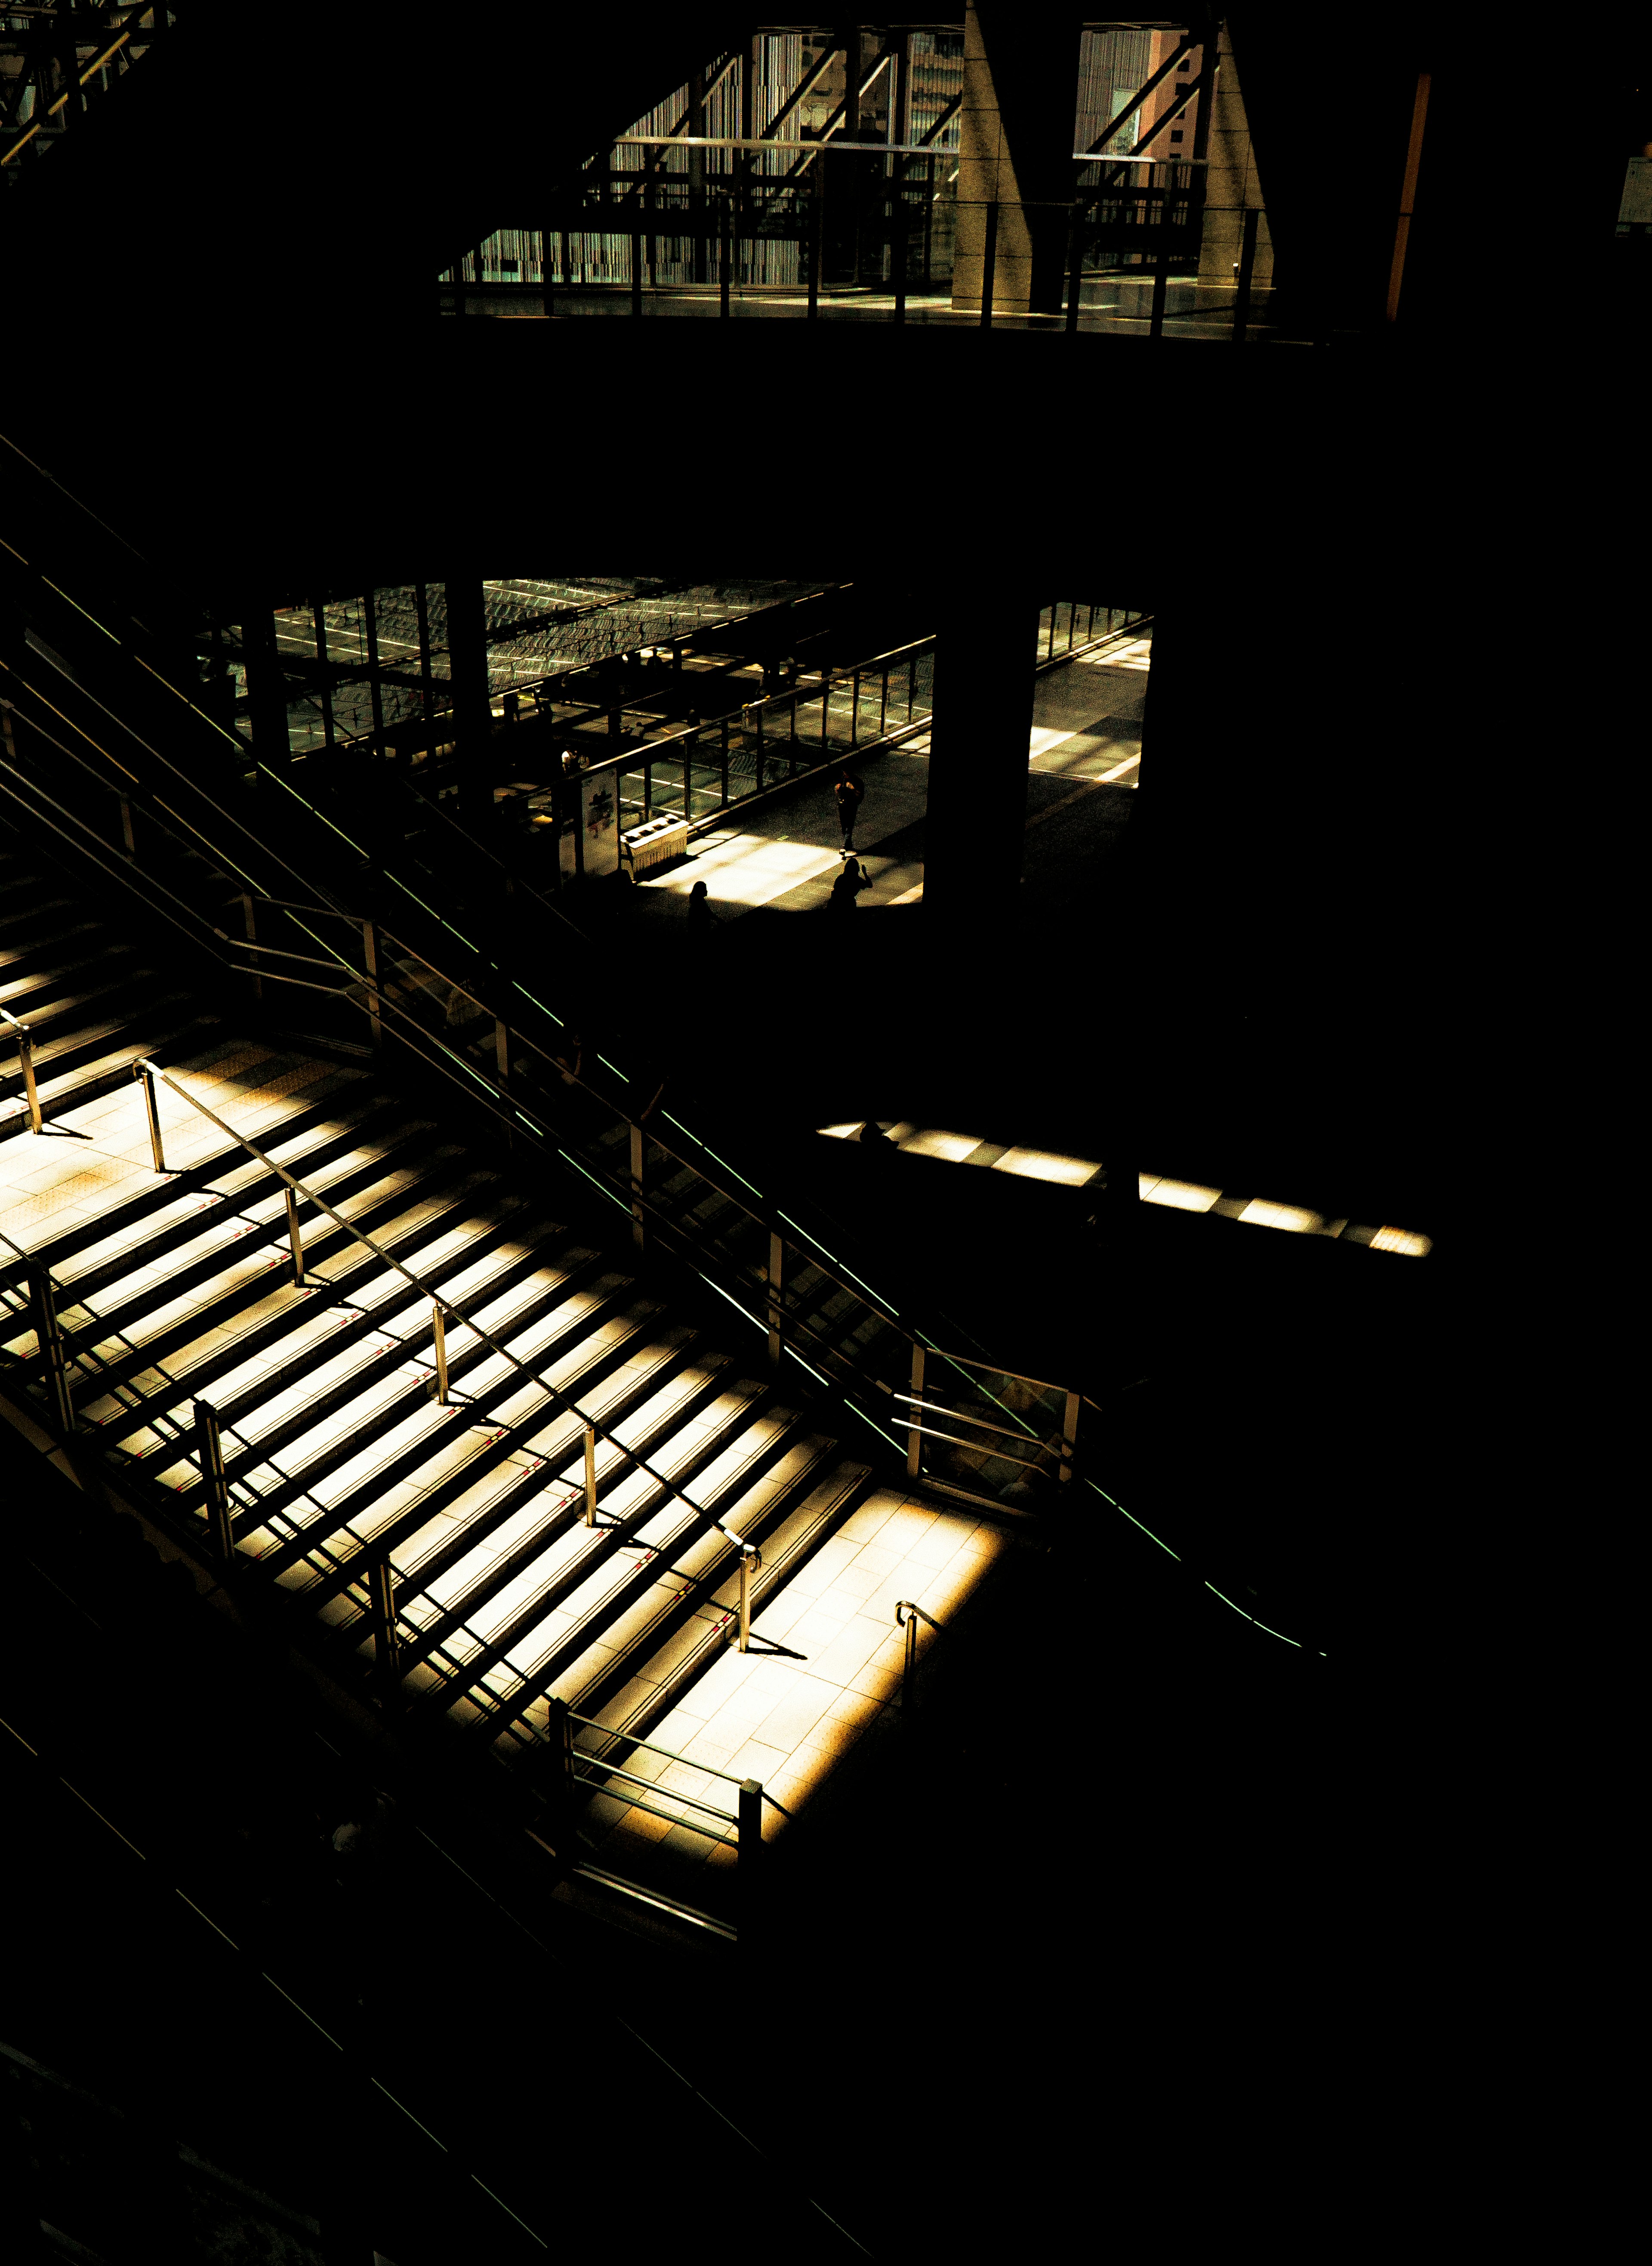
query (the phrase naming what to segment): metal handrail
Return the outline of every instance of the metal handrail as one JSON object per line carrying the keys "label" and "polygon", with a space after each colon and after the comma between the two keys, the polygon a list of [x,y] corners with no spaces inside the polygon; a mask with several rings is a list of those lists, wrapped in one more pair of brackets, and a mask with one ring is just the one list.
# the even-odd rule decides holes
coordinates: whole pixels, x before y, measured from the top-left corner
{"label": "metal handrail", "polygon": [[[622,1458],[641,1470],[698,1518],[708,1522],[744,1553],[757,1553],[755,1546],[683,1492],[633,1450],[620,1443],[604,1426],[496,1339],[483,1326],[398,1261],[366,1232],[354,1225],[320,1196],[211,1110],[147,1056],[137,1056],[132,1067],[148,1081],[157,1078],[281,1180],[287,1188],[311,1202],[432,1303],[442,1322],[452,1315],[493,1353],[582,1422],[588,1432],[613,1447]],[[160,1149],[156,1119],[150,1115],[157,1151]],[[157,1170],[164,1170],[157,1154]]]}
{"label": "metal handrail", "polygon": [[[569,1709],[568,1721],[602,1730],[605,1735],[629,1748],[641,1748],[738,1786],[747,1783],[744,1779],[704,1762],[666,1749],[655,1743],[601,1723],[597,1719],[584,1717]],[[588,1758],[598,1768],[609,1768],[588,1750],[574,1748],[575,1758]],[[764,1797],[788,1816],[793,1814],[765,1790]]]}
{"label": "metal handrail", "polygon": [[[738,1824],[736,1816],[673,1789],[662,1788],[656,1782],[630,1773],[618,1765],[604,1764],[587,1756],[583,1758],[606,1777],[616,1778],[655,1792],[669,1792],[673,1798],[729,1824]],[[576,1766],[581,1756],[576,1752],[575,1758]],[[588,1778],[579,1782],[594,1783]]]}
{"label": "metal handrail", "polygon": [[44,1129],[33,1056],[33,1040],[29,1026],[0,1005],[0,1018],[17,1035],[19,1065],[24,1084],[31,1130],[38,1135]]}
{"label": "metal handrail", "polygon": [[[845,1279],[844,1272],[821,1247],[814,1237],[784,1215],[780,1215],[807,1254],[809,1262],[848,1296],[858,1301],[866,1300],[873,1312],[880,1314],[881,1318],[892,1325],[916,1349],[921,1346],[924,1349],[952,1362],[961,1370],[974,1369],[984,1371],[990,1374],[1018,1378],[1040,1389],[1061,1391],[1065,1388],[1049,1385],[1047,1381],[1020,1378],[1019,1373],[986,1360],[947,1353],[926,1339],[912,1327],[902,1321],[897,1312],[888,1303],[856,1278]],[[337,988],[323,985],[306,984],[301,978],[270,970],[270,980],[275,980],[301,988],[318,990],[331,996],[339,996],[339,990],[353,986],[364,983],[370,996],[369,1012],[381,1012],[389,1007],[399,1020],[405,1021],[424,1039],[429,1036],[413,1019],[409,1017],[392,995],[384,990],[382,978],[373,974],[363,975],[348,961],[341,958],[333,962],[311,961],[307,955],[295,954],[278,956],[289,957],[299,963],[318,966],[336,966],[340,974],[347,979],[347,985]],[[772,1223],[763,1214],[756,1211],[742,1198],[733,1194],[706,1166],[698,1159],[683,1156],[662,1137],[657,1128],[650,1128],[650,1137],[655,1145],[676,1164],[694,1173],[727,1202],[748,1218],[773,1232]],[[514,1034],[527,1050],[536,1056],[543,1064],[555,1068],[559,1075],[578,1085],[590,1095],[603,1108],[616,1109],[618,1115],[629,1121],[629,1112],[607,1100],[588,1080],[572,1070],[556,1056],[550,1054],[524,1031],[517,1028]],[[482,1015],[496,1014],[496,1011],[476,998],[475,994],[465,985],[456,981],[453,977],[428,960],[424,955],[379,924],[379,932],[389,944],[407,954],[456,993],[470,1000]],[[361,925],[360,918],[340,906],[308,904],[303,905],[266,897],[261,889],[252,892],[258,902],[268,903],[273,907],[293,910],[314,917],[333,917],[350,920],[353,925]],[[192,920],[209,928],[209,932],[220,942],[232,949],[239,949],[243,940],[230,938],[223,931],[202,921],[201,916],[179,898],[162,883],[157,882],[156,886]],[[513,1109],[520,1109],[520,1098],[512,1095],[485,1071],[479,1071],[465,1056],[463,1063],[471,1078],[480,1078],[482,1083]],[[811,1340],[819,1343],[822,1358],[841,1363],[844,1358],[829,1341],[818,1338],[818,1334],[800,1317],[793,1315],[790,1318],[793,1328],[800,1328]],[[910,641],[907,646],[892,649],[888,654],[874,658],[880,661],[888,662],[897,661],[903,654],[920,649],[933,640],[925,639]],[[662,1220],[674,1233],[681,1234],[682,1231],[664,1214],[633,1190],[631,1200],[633,1204],[641,1202],[645,1210]],[[93,694],[87,693],[96,706],[136,741],[139,745],[149,748],[149,743],[134,733]],[[98,775],[85,761],[73,751],[66,749],[62,751],[70,754],[79,768],[84,771],[107,792],[118,793],[121,791],[110,786],[108,782],[99,778]],[[502,864],[493,853],[485,850],[461,829],[456,828],[461,837],[496,865]],[[166,768],[186,781],[194,790],[194,783],[186,773],[179,772],[177,766],[172,764],[157,750],[150,749],[164,764]],[[508,979],[512,991],[537,1007],[540,1004],[533,1001],[530,994],[523,992],[521,986],[512,979]],[[70,821],[79,828],[84,823],[74,815],[52,803],[52,808],[58,810],[61,816]],[[207,805],[219,816],[226,819],[229,815],[208,796],[203,796]],[[726,1527],[718,1520],[718,1528],[729,1539],[743,1543],[743,1538],[735,1536],[733,1530]],[[318,817],[322,816],[307,800],[294,790],[296,798],[305,808],[310,809]],[[671,1488],[670,1492],[696,1509],[698,1515],[704,1516],[687,1496],[682,1495],[681,1491]],[[577,937],[582,933],[559,911],[557,915],[566,926]],[[277,861],[287,872],[294,874],[296,878],[304,880],[285,859],[277,858]],[[251,1150],[252,1144],[244,1143],[244,1138],[226,1125],[222,1128],[232,1138],[240,1141]],[[874,1378],[868,1380],[887,1392],[894,1390],[881,1379]],[[212,1115],[203,1105],[196,1102],[194,1096],[186,1095],[194,1107],[208,1115]],[[86,736],[81,727],[73,724],[67,717],[62,720],[69,729]],[[704,1151],[704,1145],[691,1135],[688,1135],[695,1148],[708,1155],[715,1152]],[[552,911],[559,910],[535,894],[536,901]],[[796,694],[782,694],[771,697],[777,701],[797,698]],[[249,976],[256,972],[253,969],[243,968],[234,971]],[[59,745],[49,734],[41,734],[50,745]],[[494,1348],[505,1359],[514,1361],[514,1357],[504,1352],[502,1349]],[[664,1481],[658,1473],[649,1473],[669,1489],[669,1482]],[[244,744],[230,735],[224,735],[239,749]],[[252,947],[261,958],[267,948],[255,946]],[[268,767],[261,764],[258,767],[268,776],[275,776],[268,772]],[[99,753],[106,755],[106,760],[113,761],[103,749],[98,749]],[[316,895],[324,895],[325,892],[316,891]],[[166,683],[165,679],[157,677],[158,682]],[[33,730],[40,730],[40,726],[33,726]],[[42,793],[37,788],[33,788],[33,793]],[[687,1128],[679,1128],[683,1132],[687,1133]],[[46,796],[45,800],[51,803],[51,797]],[[545,1390],[542,1380],[536,1379]],[[238,876],[245,882],[247,876]],[[648,1469],[648,1466],[641,1465],[640,1468]],[[164,1078],[165,1073],[157,1072]],[[176,692],[176,687],[167,687]],[[553,1015],[552,1020],[560,1020]],[[691,1246],[693,1239],[687,1238]],[[341,839],[348,840],[347,837],[341,836]],[[976,1421],[966,1417],[964,1421]],[[280,1167],[271,1167],[279,1172]],[[544,1013],[551,1011],[541,1009]],[[202,718],[207,721],[212,721],[208,718]],[[90,742],[95,748],[97,742]],[[969,1444],[952,1443],[961,1445]],[[932,1435],[938,1437],[946,1436]]]}
{"label": "metal handrail", "polygon": [[[892,1397],[914,1407],[922,1414],[936,1414],[955,1421],[969,1422],[979,1429],[992,1431],[1024,1443],[1028,1436],[1026,1432],[996,1425],[961,1410],[954,1410],[930,1404],[911,1394],[897,1392]],[[904,1421],[895,1417],[894,1422],[900,1422]],[[1000,1374],[1012,1375],[1015,1373],[1005,1371]],[[1034,1380],[1021,1379],[1025,1383]]]}
{"label": "metal handrail", "polygon": [[[962,1367],[987,1369],[990,1373],[1009,1377],[1019,1375],[998,1365],[943,1352],[942,1349],[921,1340],[919,1334],[901,1321],[895,1310],[866,1286],[844,1279],[844,1276],[808,1232],[788,1219],[787,1223],[806,1249],[810,1263],[851,1297],[869,1300],[872,1308],[915,1345],[924,1341],[926,1349]],[[270,971],[272,978],[298,988],[318,990],[325,996],[339,997],[353,984],[367,984],[381,1012],[387,1009],[408,1024],[422,1039],[429,1036],[416,1021],[408,1016],[392,994],[384,990],[381,978],[362,976],[348,961],[316,961],[297,954],[288,955],[303,964],[336,967],[340,975],[349,979],[349,984],[337,987],[308,983],[299,977]],[[735,1195],[698,1159],[684,1156],[654,1129],[651,1129],[650,1139],[675,1163],[695,1173],[733,1207],[761,1226],[768,1227],[767,1220]],[[468,1000],[484,1016],[492,1012],[467,988],[432,963],[415,948],[381,925],[380,932],[389,944],[414,960],[453,991]],[[557,1056],[551,1055],[520,1027],[515,1034],[525,1049],[586,1092],[604,1108],[616,1108],[588,1080],[568,1069]],[[793,1329],[800,1329],[818,1346],[822,1360],[841,1361],[843,1357],[829,1341],[821,1338],[801,1318],[793,1314],[790,1318]],[[332,917],[349,920],[354,927],[360,925],[359,917],[339,907],[291,904],[288,909],[315,917]],[[675,1222],[655,1206],[633,1193],[632,1198],[674,1233],[682,1233]],[[194,921],[201,917],[161,882],[154,885]],[[232,939],[214,925],[209,932],[232,949],[242,949],[242,939]],[[60,815],[78,826],[84,822],[46,796],[43,797]],[[106,792],[118,792],[101,780],[79,757],[73,758]],[[472,1077],[480,1077],[485,1084],[493,1087],[494,1082],[466,1060],[465,1067]],[[261,891],[257,893],[257,902],[275,906],[287,906],[287,901],[266,899]],[[502,1094],[513,1108],[520,1107],[519,1099]],[[243,1138],[227,1126],[223,1129],[234,1139]],[[881,1380],[873,1379],[884,1391],[893,1390]],[[720,1525],[720,1530],[734,1539],[733,1531]],[[42,735],[54,747],[62,745],[48,735]],[[193,1096],[186,1096],[197,1108],[205,1109]],[[243,968],[236,972],[250,975],[257,971]],[[1038,1385],[1041,1381],[1025,1378],[1024,1382]],[[512,989],[520,991],[520,987],[513,983]],[[703,1146],[695,1140],[696,1150]],[[1063,1388],[1044,1386],[1056,1391]]]}

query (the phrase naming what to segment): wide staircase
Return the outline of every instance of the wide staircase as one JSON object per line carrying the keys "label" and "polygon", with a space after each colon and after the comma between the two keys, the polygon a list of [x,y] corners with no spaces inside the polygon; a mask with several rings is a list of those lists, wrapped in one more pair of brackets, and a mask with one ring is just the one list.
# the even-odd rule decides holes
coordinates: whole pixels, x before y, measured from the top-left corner
{"label": "wide staircase", "polygon": [[601,1216],[512,1165],[395,1089],[378,1070],[244,1033],[212,1005],[200,1011],[106,928],[81,914],[14,841],[1,859],[4,1003],[27,1008],[40,1130],[15,1068],[0,1151],[0,1388],[23,1421],[93,1462],[115,1495],[217,1581],[259,1598],[340,1695],[380,1708],[402,1740],[493,1758],[567,1875],[645,1895],[729,1933],[738,1925],[740,1854],[773,1834],[895,1698],[908,1642],[894,1608],[917,1605],[929,1630],[989,1569],[1004,1538],[961,1507],[953,1515],[874,1480],[794,1385],[733,1353],[698,1306],[618,1260]]}

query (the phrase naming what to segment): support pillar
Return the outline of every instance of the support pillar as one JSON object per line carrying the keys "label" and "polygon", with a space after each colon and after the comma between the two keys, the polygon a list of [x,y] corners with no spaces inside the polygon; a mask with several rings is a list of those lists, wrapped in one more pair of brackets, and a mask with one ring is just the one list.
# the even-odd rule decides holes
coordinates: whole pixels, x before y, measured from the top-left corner
{"label": "support pillar", "polygon": [[1020,884],[1034,684],[1034,647],[1040,610],[1037,592],[1004,578],[983,549],[978,557],[966,537],[969,579],[953,581],[938,591],[933,722],[925,846],[925,904],[932,919],[975,925],[1012,910]]}
{"label": "support pillar", "polygon": [[1056,26],[1005,0],[967,0],[964,29],[964,89],[961,109],[953,309],[981,311],[989,210],[996,207],[992,293],[994,308],[1001,314],[1060,311],[1064,275],[1068,216],[1073,194],[1072,132],[1077,105],[1079,22]]}

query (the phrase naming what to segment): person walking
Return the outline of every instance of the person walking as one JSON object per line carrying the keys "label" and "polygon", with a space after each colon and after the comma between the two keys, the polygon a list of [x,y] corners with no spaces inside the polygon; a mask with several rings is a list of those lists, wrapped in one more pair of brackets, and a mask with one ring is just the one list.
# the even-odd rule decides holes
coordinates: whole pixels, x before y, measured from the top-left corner
{"label": "person walking", "polygon": [[834,786],[842,830],[842,854],[846,856],[854,850],[854,831],[857,815],[865,794],[864,784],[845,769],[839,773]]}

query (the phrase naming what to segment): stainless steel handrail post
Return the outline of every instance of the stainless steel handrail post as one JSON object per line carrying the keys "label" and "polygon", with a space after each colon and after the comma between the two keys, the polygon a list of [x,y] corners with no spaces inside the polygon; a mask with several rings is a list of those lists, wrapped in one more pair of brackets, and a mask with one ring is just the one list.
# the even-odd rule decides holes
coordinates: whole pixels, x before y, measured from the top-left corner
{"label": "stainless steel handrail post", "polygon": [[369,1599],[375,1651],[375,1670],[385,1703],[391,1702],[399,1692],[398,1646],[397,1639],[393,1568],[387,1554],[375,1559],[369,1569]]}
{"label": "stainless steel handrail post", "polygon": [[739,1620],[738,1650],[743,1654],[749,1650],[751,1626],[751,1578],[761,1567],[763,1559],[756,1545],[742,1541],[740,1546],[738,1617]]}
{"label": "stainless steel handrail post", "polygon": [[760,1923],[763,1808],[762,1782],[749,1778],[740,1785],[737,1796],[737,1884],[740,1919],[740,1941],[749,1948],[754,1948]]}
{"label": "stainless steel handrail post", "polygon": [[303,1287],[306,1281],[303,1253],[302,1245],[296,1194],[289,1186],[284,1189],[287,1224],[292,1255],[295,1287]]}
{"label": "stainless steel handrail post", "polygon": [[585,1502],[584,1523],[587,1528],[595,1528],[597,1524],[596,1506],[597,1501],[596,1480],[596,1437],[594,1427],[588,1421],[584,1429],[584,1488]]}
{"label": "stainless steel handrail post", "polygon": [[24,1083],[26,1101],[31,1130],[38,1135],[42,1129],[42,1116],[39,1100],[33,1061],[32,1035],[28,1026],[0,1007],[0,1019],[16,1034],[20,1073]]}
{"label": "stainless steel handrail post", "polygon": [[379,962],[380,956],[377,922],[369,918],[362,923],[362,943],[367,980],[365,990],[372,1045],[376,1049],[382,1045],[381,1004],[378,989]]}
{"label": "stainless steel handrail post", "polygon": [[771,1229],[769,1237],[769,1254],[766,1282],[768,1334],[768,1355],[771,1366],[778,1369],[783,1355],[781,1296],[783,1291],[784,1239]]}
{"label": "stainless steel handrail post", "polygon": [[60,1429],[66,1436],[75,1429],[74,1411],[61,1326],[55,1309],[49,1272],[38,1264],[28,1270],[38,1344],[46,1359],[48,1388],[54,1414]]}
{"label": "stainless steel handrail post", "polygon": [[143,1085],[155,1172],[159,1175],[166,1173],[157,1101],[153,1076],[143,1064],[135,1064],[135,1074]]}
{"label": "stainless steel handrail post", "polygon": [[197,1457],[204,1486],[208,1531],[215,1551],[227,1568],[235,1562],[235,1552],[230,1509],[219,1425],[216,1411],[207,1400],[197,1398],[194,1403]]}
{"label": "stainless steel handrail post", "polygon": [[432,1312],[434,1352],[436,1375],[436,1395],[439,1404],[445,1406],[449,1400],[449,1377],[444,1313],[440,1303],[433,1301]]}
{"label": "stainless steel handrail post", "polygon": [[630,1125],[630,1181],[632,1196],[632,1239],[634,1246],[640,1254],[646,1248],[646,1232],[644,1202],[644,1137],[642,1126],[632,1121]]}
{"label": "stainless steel handrail post", "polygon": [[42,1119],[33,1056],[32,1038],[26,1028],[19,1026],[18,1039],[18,1053],[20,1071],[23,1078],[31,1130],[37,1135],[42,1131]]}
{"label": "stainless steel handrail post", "polygon": [[576,1795],[575,1757],[573,1719],[567,1701],[552,1696],[547,1702],[546,1736],[548,1756],[546,1794],[552,1811],[553,1829],[559,1836],[572,1830]]}
{"label": "stainless steel handrail post", "polygon": [[[915,1341],[912,1347],[910,1390],[913,1400],[921,1403],[923,1398],[925,1349]],[[917,1479],[921,1473],[922,1434],[918,1425],[915,1422],[909,1431],[907,1449],[907,1470],[909,1478]]]}
{"label": "stainless steel handrail post", "polygon": [[[251,947],[256,947],[257,941],[254,900],[250,892],[243,892],[242,898],[246,943]],[[252,986],[253,999],[261,1002],[263,996],[261,976],[255,968],[252,975]]]}
{"label": "stainless steel handrail post", "polygon": [[901,1704],[903,1715],[915,1714],[917,1708],[917,1629],[920,1620],[938,1632],[940,1626],[929,1613],[910,1600],[897,1601],[895,1612],[895,1626],[903,1629],[905,1636]]}

